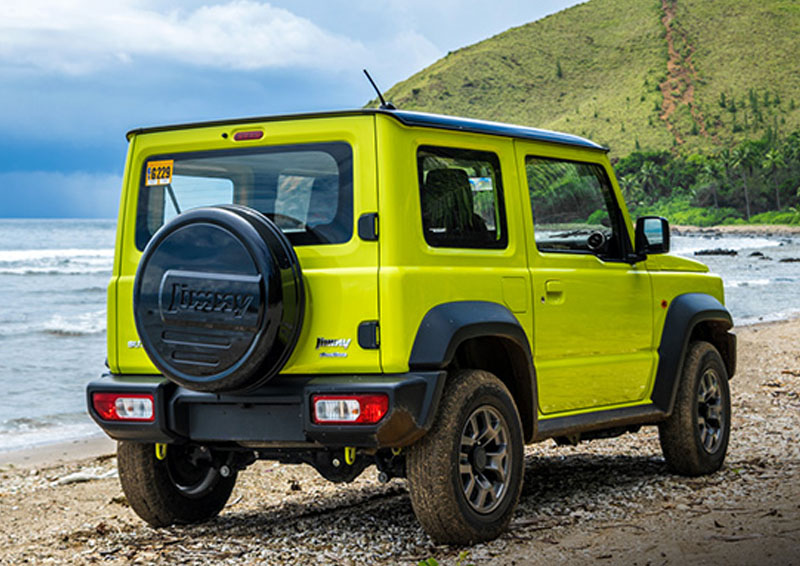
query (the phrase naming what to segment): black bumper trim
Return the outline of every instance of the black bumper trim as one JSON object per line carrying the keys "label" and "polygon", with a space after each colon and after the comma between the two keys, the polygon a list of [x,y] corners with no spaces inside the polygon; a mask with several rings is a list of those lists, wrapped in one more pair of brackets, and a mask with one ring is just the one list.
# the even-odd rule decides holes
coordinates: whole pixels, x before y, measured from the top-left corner
{"label": "black bumper trim", "polygon": [[[116,375],[107,374],[87,385],[87,399],[90,415],[112,439],[148,442],[167,442],[244,443],[250,445],[286,445],[339,447],[348,446],[371,448],[407,446],[423,435],[430,428],[440,399],[446,376],[444,371],[423,371],[400,374],[312,376],[279,376],[260,389],[244,394],[217,394],[192,391],[178,386],[160,376]],[[388,414],[377,425],[318,425],[311,421],[310,397],[317,393],[385,393],[389,398]],[[93,409],[91,399],[94,392],[150,393],[154,395],[156,415],[153,423],[129,423],[103,420]]]}

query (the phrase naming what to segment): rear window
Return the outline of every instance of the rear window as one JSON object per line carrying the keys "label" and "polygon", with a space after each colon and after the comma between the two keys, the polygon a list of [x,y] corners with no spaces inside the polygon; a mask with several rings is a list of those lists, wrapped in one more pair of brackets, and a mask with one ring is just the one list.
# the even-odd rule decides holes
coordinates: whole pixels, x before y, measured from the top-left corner
{"label": "rear window", "polygon": [[429,146],[420,146],[417,156],[423,230],[426,243],[435,247],[474,248],[506,248],[507,240],[499,159],[492,152]]}
{"label": "rear window", "polygon": [[[197,207],[227,204],[240,204],[256,209],[275,222],[293,245],[346,243],[353,234],[353,206],[352,149],[346,142],[323,143],[149,156],[143,164],[139,194],[136,239],[137,248],[142,251],[149,240],[162,225],[180,213]],[[166,171],[159,180],[154,180],[153,169]]]}

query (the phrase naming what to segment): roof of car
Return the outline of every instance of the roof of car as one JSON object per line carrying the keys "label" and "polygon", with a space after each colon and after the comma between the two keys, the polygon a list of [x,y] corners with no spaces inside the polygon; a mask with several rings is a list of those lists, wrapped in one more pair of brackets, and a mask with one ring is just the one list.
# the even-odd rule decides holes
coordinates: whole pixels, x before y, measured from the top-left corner
{"label": "roof of car", "polygon": [[379,108],[381,109],[362,109],[296,114],[289,114],[181,124],[140,128],[129,131],[125,136],[129,139],[134,135],[148,133],[192,128],[301,119],[333,117],[353,115],[366,115],[379,114],[392,117],[405,125],[476,133],[540,141],[607,151],[605,147],[582,137],[570,134],[518,125],[429,113]]}

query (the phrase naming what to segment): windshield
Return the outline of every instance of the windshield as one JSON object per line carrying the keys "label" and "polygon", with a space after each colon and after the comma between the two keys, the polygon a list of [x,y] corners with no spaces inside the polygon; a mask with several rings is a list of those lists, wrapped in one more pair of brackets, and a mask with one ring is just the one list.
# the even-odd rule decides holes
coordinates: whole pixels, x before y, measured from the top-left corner
{"label": "windshield", "polygon": [[208,152],[150,156],[143,164],[138,204],[136,241],[138,249],[143,250],[152,235],[165,223],[182,212],[192,208],[235,203],[253,208],[270,217],[294,245],[345,243],[351,238],[353,223],[352,200],[352,149],[344,142],[324,143],[214,151]]}

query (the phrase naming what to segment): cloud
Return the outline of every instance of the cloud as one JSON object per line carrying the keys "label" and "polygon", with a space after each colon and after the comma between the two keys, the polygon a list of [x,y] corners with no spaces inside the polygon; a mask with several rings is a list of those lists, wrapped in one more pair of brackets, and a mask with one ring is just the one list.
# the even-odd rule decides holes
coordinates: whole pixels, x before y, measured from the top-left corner
{"label": "cloud", "polygon": [[70,173],[38,171],[14,171],[0,174],[0,218],[18,217],[37,218],[67,217],[94,218],[114,218],[117,212],[122,183],[121,175],[98,173],[74,172]]}
{"label": "cloud", "polygon": [[6,67],[33,67],[41,70],[80,75],[146,58],[155,67],[161,60],[222,69],[245,70],[300,67],[335,70],[350,68],[358,62],[373,59],[372,50],[361,42],[325,30],[308,19],[297,16],[288,10],[252,0],[238,0],[188,9],[168,10],[161,7],[151,7],[138,0],[122,0],[115,2],[92,0],[31,0],[6,6],[0,22],[0,64]]}

